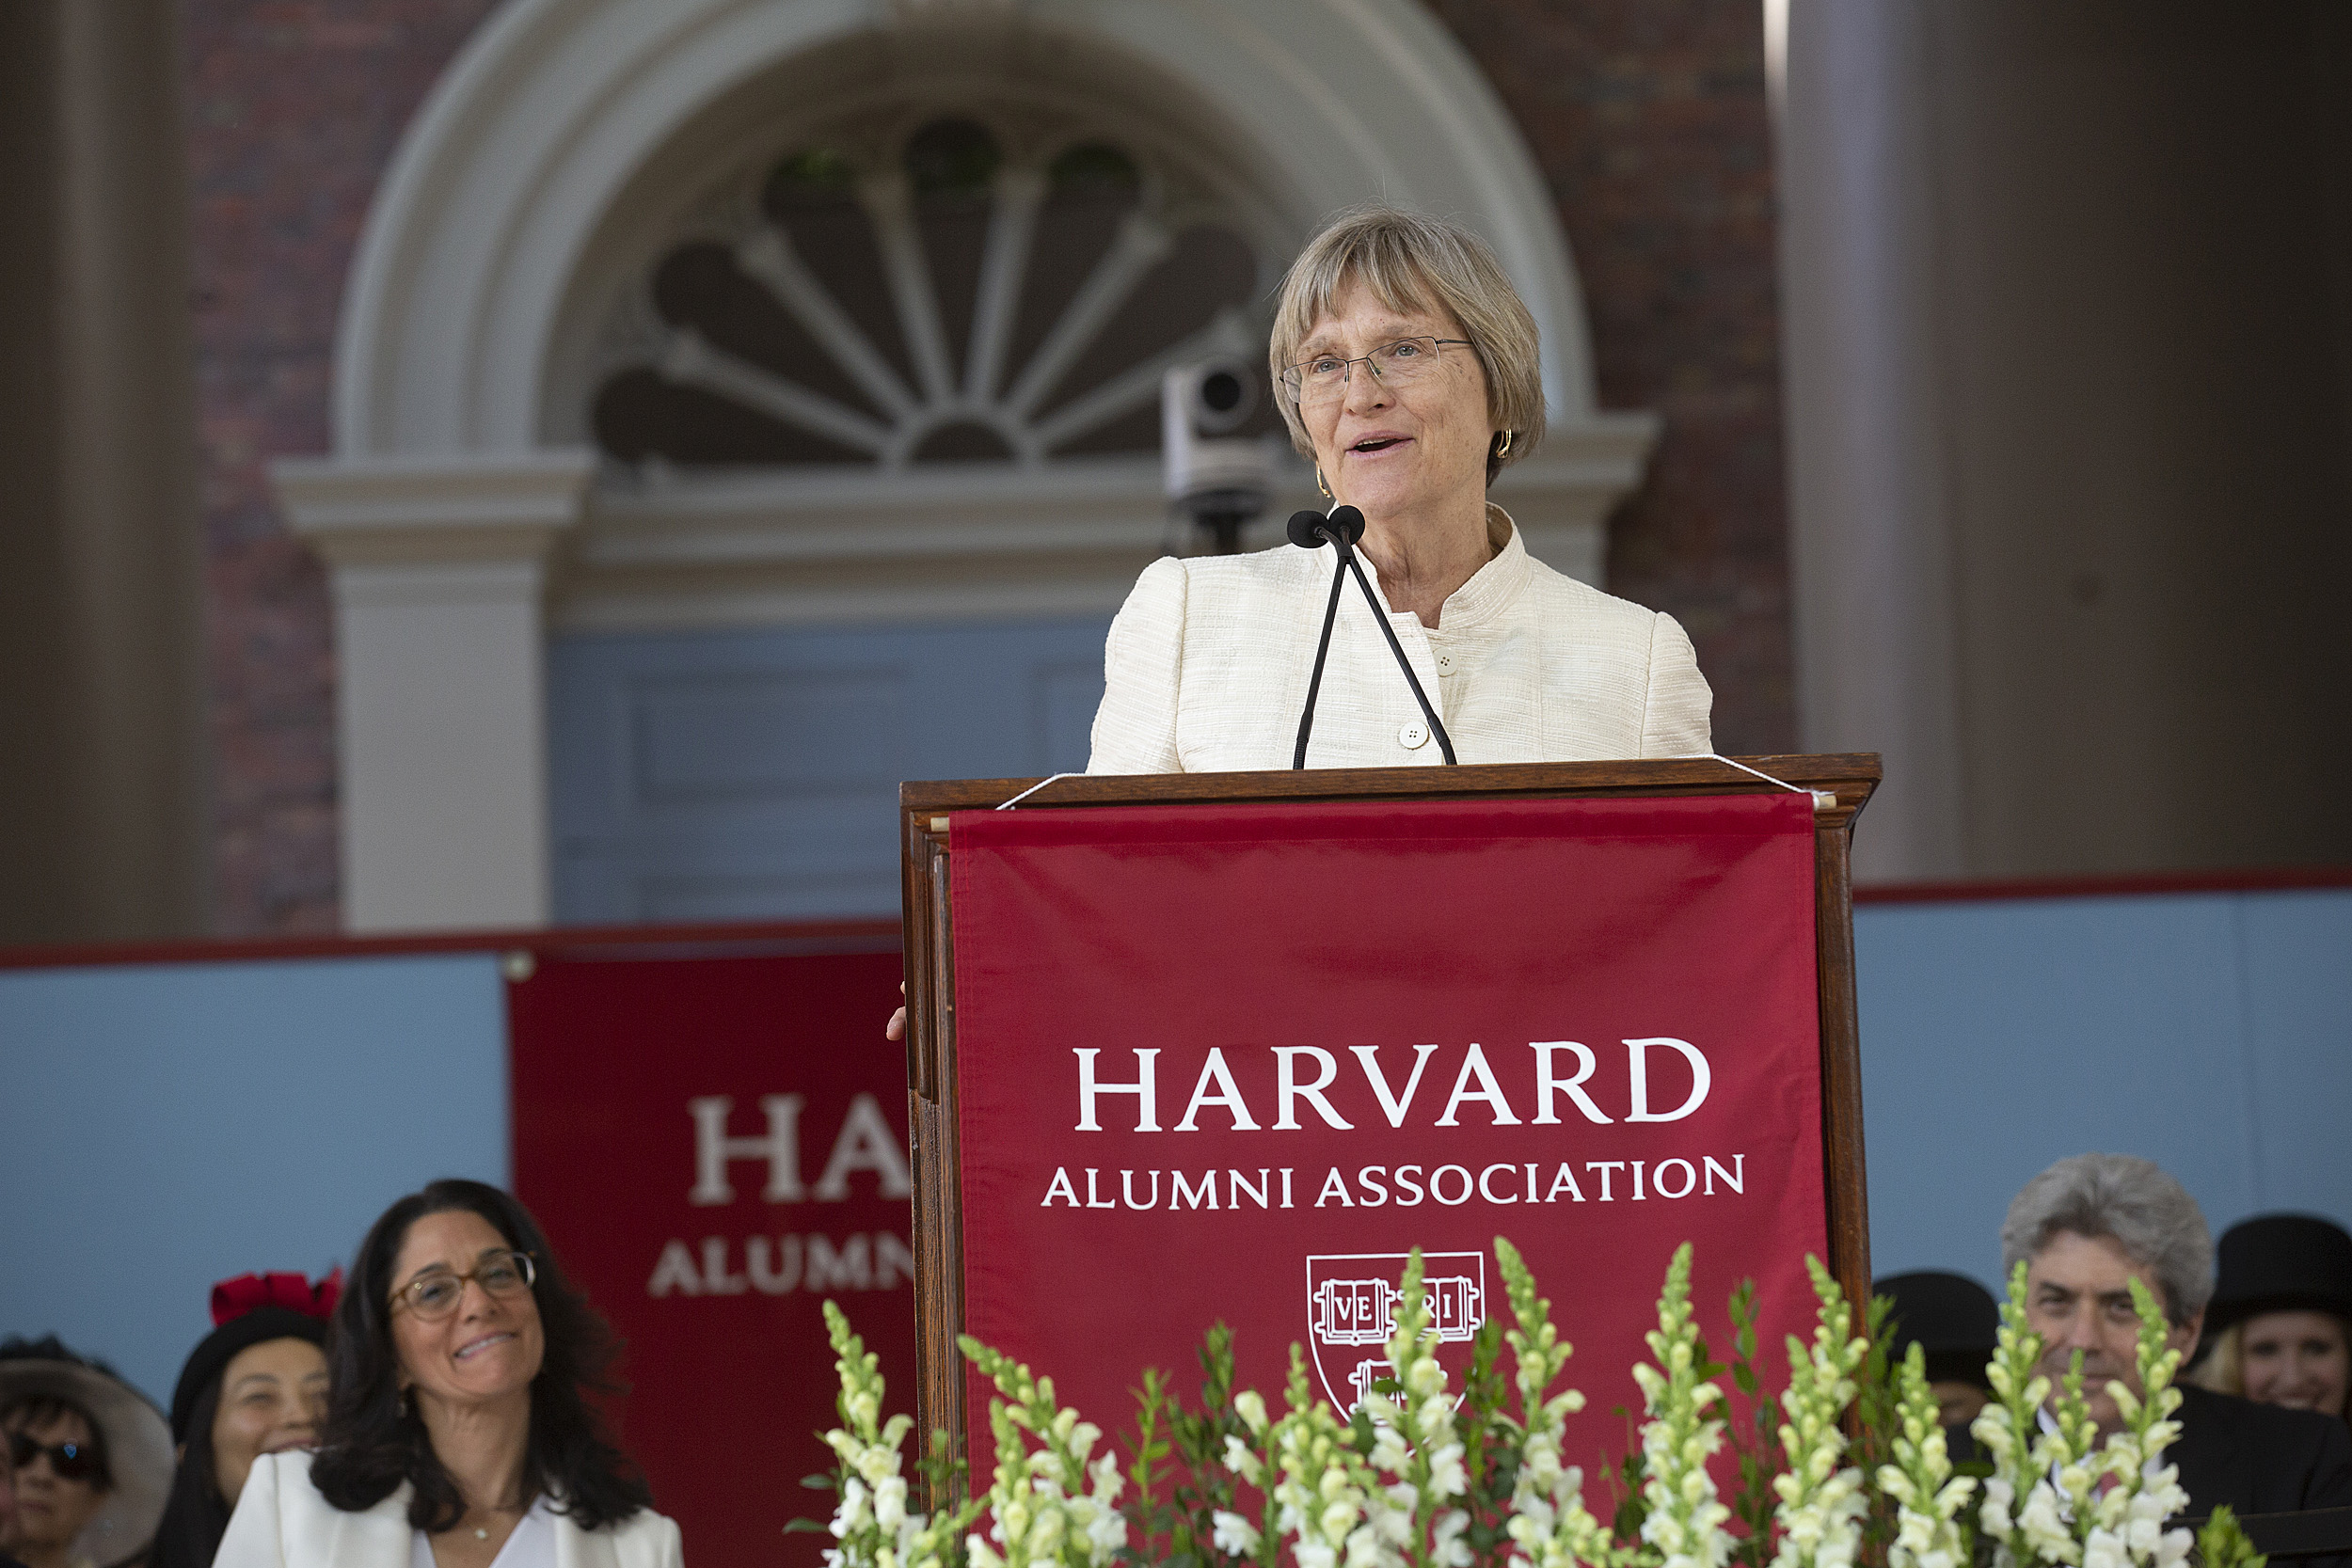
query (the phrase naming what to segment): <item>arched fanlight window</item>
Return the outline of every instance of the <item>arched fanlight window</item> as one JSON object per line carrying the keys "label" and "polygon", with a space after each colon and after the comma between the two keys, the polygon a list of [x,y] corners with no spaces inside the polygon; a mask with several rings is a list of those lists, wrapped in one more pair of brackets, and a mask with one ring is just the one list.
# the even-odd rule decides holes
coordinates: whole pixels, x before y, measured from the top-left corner
{"label": "arched fanlight window", "polygon": [[1268,279],[1259,258],[1212,201],[1185,195],[1116,136],[1065,127],[1024,138],[1021,126],[951,113],[919,122],[902,135],[864,140],[851,128],[806,139],[770,166],[729,233],[703,230],[666,250],[646,276],[625,352],[611,355],[593,392],[591,423],[597,445],[619,463],[657,467],[869,465],[890,471],[930,463],[999,461],[1028,468],[1066,456],[1151,452],[1158,447],[1157,388],[1167,366],[1205,356],[1254,353]]}

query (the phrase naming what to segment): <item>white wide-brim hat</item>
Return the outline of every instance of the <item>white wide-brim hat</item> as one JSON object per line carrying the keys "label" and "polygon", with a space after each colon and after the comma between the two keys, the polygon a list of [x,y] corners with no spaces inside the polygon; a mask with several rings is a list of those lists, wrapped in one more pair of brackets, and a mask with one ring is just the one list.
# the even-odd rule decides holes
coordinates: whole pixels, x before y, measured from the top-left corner
{"label": "white wide-brim hat", "polygon": [[113,1482],[100,1508],[73,1543],[73,1554],[103,1566],[120,1563],[145,1550],[152,1540],[166,1506],[176,1464],[168,1422],[154,1403],[107,1370],[83,1362],[40,1355],[53,1341],[38,1347],[12,1345],[13,1354],[0,1358],[0,1408],[32,1396],[50,1396],[69,1402],[87,1412],[98,1427]]}

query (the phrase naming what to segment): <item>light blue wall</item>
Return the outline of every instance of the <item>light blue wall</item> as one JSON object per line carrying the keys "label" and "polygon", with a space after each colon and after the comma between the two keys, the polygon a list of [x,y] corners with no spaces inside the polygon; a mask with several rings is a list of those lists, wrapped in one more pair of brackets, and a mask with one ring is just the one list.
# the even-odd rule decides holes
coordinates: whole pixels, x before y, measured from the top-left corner
{"label": "light blue wall", "polygon": [[550,648],[550,733],[557,917],[571,923],[896,915],[898,906],[898,784],[903,779],[1029,776],[1084,769],[1101,687],[1106,618],[957,626],[571,635]]}
{"label": "light blue wall", "polygon": [[[0,1333],[60,1331],[165,1400],[183,1356],[206,1327],[205,1290],[215,1277],[257,1268],[322,1269],[348,1255],[368,1221],[393,1197],[441,1173],[504,1180],[509,1165],[502,993],[493,956],[471,955],[0,973]],[[2182,1177],[2217,1228],[2252,1211],[2293,1207],[2352,1215],[2352,891],[1861,907],[1856,915],[1874,1252],[1879,1272],[1950,1266],[1994,1281],[2000,1215],[2018,1185],[2055,1158],[2094,1148],[2148,1153]]]}
{"label": "light blue wall", "polygon": [[455,956],[0,972],[0,1334],[58,1332],[71,1345],[105,1358],[161,1402],[167,1402],[183,1358],[209,1328],[209,1286],[218,1278],[255,1270],[322,1272],[353,1252],[367,1224],[394,1198],[442,1174],[505,1183],[510,1168],[504,1001],[495,956]]}
{"label": "light blue wall", "polygon": [[2028,1178],[2060,1157],[2095,1149],[2155,1158],[2196,1196],[2217,1233],[2248,1213],[2291,1208],[2352,1221],[2352,889],[2303,892],[1864,906],[1855,912],[1874,1265],[1881,1275],[1927,1266],[1958,1269],[1994,1286],[1999,1275],[1998,1229],[2009,1201]]}

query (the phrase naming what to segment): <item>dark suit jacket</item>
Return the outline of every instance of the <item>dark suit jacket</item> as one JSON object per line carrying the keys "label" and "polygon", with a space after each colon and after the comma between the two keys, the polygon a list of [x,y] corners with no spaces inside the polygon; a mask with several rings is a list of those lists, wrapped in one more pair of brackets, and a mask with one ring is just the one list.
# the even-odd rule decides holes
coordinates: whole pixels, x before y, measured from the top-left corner
{"label": "dark suit jacket", "polygon": [[2182,1426],[2181,1437],[2164,1456],[2178,1466],[2180,1482],[2191,1497],[2187,1514],[2201,1518],[2224,1503],[2239,1515],[2352,1506],[2352,1433],[2343,1421],[2313,1413],[2259,1404],[2183,1385],[2183,1402],[2174,1418]]}
{"label": "dark suit jacket", "polygon": [[[2263,1405],[2180,1384],[2183,1402],[2174,1416],[2183,1434],[2164,1451],[2191,1500],[2180,1518],[2201,1520],[2225,1503],[2239,1516],[2352,1506],[2352,1432],[2344,1422],[2312,1413]],[[1946,1430],[1953,1460],[1981,1461],[1987,1457],[1963,1427]]]}

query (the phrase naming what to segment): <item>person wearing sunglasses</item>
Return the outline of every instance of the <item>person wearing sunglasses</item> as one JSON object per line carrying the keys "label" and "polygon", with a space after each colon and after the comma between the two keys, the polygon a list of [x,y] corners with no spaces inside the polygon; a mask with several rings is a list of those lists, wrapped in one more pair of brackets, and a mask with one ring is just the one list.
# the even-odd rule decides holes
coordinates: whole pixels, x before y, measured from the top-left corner
{"label": "person wearing sunglasses", "polygon": [[334,1314],[327,1414],[316,1451],[269,1452],[255,1460],[215,1560],[217,1568],[552,1568],[559,1563],[615,1568],[680,1568],[683,1551],[676,1523],[654,1512],[645,1481],[608,1436],[590,1397],[613,1386],[604,1380],[613,1346],[607,1325],[562,1272],[536,1221],[512,1196],[482,1183],[450,1178],[397,1200],[368,1231]]}
{"label": "person wearing sunglasses", "polygon": [[[1668,757],[1709,752],[1711,696],[1688,637],[1673,618],[1590,588],[1534,559],[1510,515],[1486,499],[1489,485],[1539,444],[1546,418],[1537,326],[1492,253],[1475,235],[1437,218],[1375,205],[1344,214],[1307,245],[1281,284],[1269,344],[1269,371],[1294,447],[1313,462],[1326,506],[1361,513],[1360,553],[1377,586],[1380,613],[1351,589],[1338,604],[1326,663],[1315,657],[1335,577],[1328,546],[1157,561],[1144,571],[1111,627],[1089,772],[1122,774]],[[1443,728],[1430,725],[1387,643],[1390,629]],[[1310,680],[1322,670],[1303,762],[1295,753]]]}
{"label": "person wearing sunglasses", "polygon": [[[13,1465],[8,1444],[0,1440],[0,1544],[11,1538],[15,1513],[13,1475]],[[0,1550],[0,1568],[24,1568],[17,1560]]]}
{"label": "person wearing sunglasses", "polygon": [[214,1328],[190,1354],[176,1386],[169,1416],[181,1463],[147,1568],[210,1568],[252,1465],[261,1455],[313,1446],[324,1418],[329,1379],[325,1345],[341,1282],[340,1272],[315,1284],[298,1274],[246,1275],[214,1285],[210,1297]]}
{"label": "person wearing sunglasses", "polygon": [[[0,1442],[0,1544],[11,1538],[15,1514],[13,1481],[13,1464],[8,1443]],[[0,1568],[24,1568],[23,1562],[0,1549]]]}
{"label": "person wearing sunglasses", "polygon": [[162,1413],[103,1363],[76,1354],[53,1336],[38,1340],[11,1339],[0,1345],[0,1427],[14,1481],[14,1513],[1,1548],[23,1561],[26,1568],[108,1568],[138,1559],[152,1538],[171,1476],[170,1436]]}

